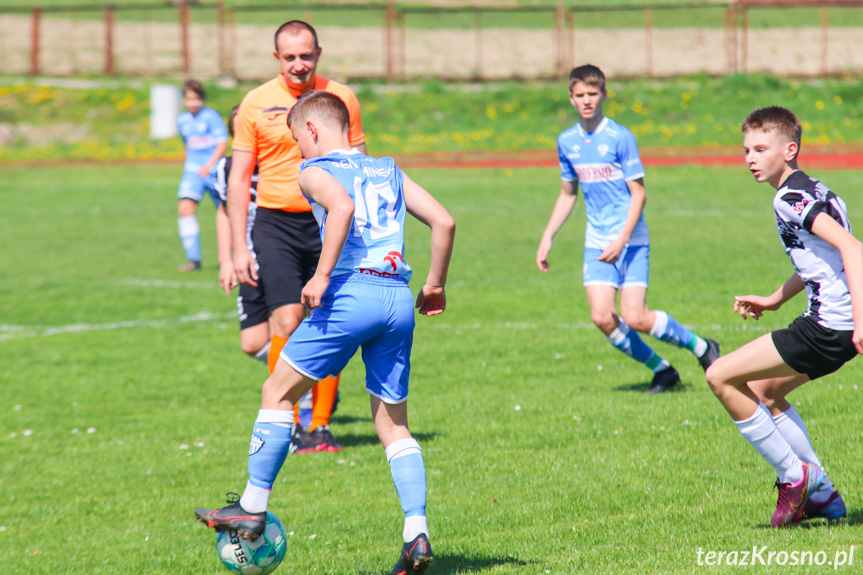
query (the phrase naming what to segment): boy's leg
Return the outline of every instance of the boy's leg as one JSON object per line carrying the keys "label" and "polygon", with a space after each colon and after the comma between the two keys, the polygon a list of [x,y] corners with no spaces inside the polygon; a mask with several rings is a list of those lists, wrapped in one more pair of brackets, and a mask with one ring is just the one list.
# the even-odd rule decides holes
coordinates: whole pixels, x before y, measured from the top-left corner
{"label": "boy's leg", "polygon": [[647,288],[639,286],[621,288],[621,314],[629,326],[643,333],[647,333],[652,336],[665,342],[688,350],[698,359],[705,370],[719,355],[719,346],[715,341],[702,338],[683,326],[665,311],[655,310],[649,310],[646,302]]}
{"label": "boy's leg", "polygon": [[249,327],[241,328],[240,335],[240,343],[242,351],[254,359],[268,366],[268,358],[271,345],[269,326],[266,321]]}
{"label": "boy's leg", "polygon": [[[786,440],[800,460],[824,470],[820,460],[812,447],[807,428],[800,415],[786,398],[789,393],[798,387],[810,381],[808,376],[802,374],[797,376],[761,380],[750,382],[749,386],[762,400],[770,411],[776,427]],[[839,496],[833,496],[834,488],[828,476],[824,472],[824,482],[821,489],[811,495],[811,501],[817,504],[824,503],[831,499],[844,508],[844,504]]]}
{"label": "boy's leg", "polygon": [[426,514],[426,498],[427,494],[426,477],[421,449],[416,441],[410,434],[407,424],[407,400],[397,404],[389,404],[374,396],[370,396],[372,413],[376,430],[385,449],[393,480],[405,517],[403,533],[404,545],[400,557],[392,571],[394,575],[406,573],[422,573],[431,565],[433,554],[430,545]]}
{"label": "boy's leg", "polygon": [[200,227],[196,216],[197,202],[192,199],[186,198],[180,198],[178,206],[178,222],[179,234],[188,263],[180,267],[180,271],[191,271],[199,269],[201,264],[202,254],[200,236]]}
{"label": "boy's leg", "polygon": [[624,320],[617,315],[615,307],[616,288],[605,285],[590,285],[585,287],[588,301],[591,309],[591,318],[594,324],[605,334],[612,346],[637,361],[644,364],[655,374],[648,392],[653,393],[664,391],[674,386],[680,381],[675,369],[643,341],[635,330],[631,329]]}
{"label": "boy's leg", "polygon": [[266,523],[266,511],[272,486],[290,450],[293,427],[293,405],[305,391],[311,388],[315,381],[301,374],[285,361],[280,361],[264,384],[262,392],[262,405],[254,425],[249,452],[249,479],[242,497],[224,508],[215,510],[196,509],[197,519],[213,529],[236,529],[242,536],[255,539],[262,533]]}
{"label": "boy's leg", "polygon": [[312,391],[312,418],[310,428],[312,438],[320,442],[320,451],[334,452],[341,451],[342,447],[335,438],[329,428],[330,419],[337,396],[340,379],[340,374],[335,376],[329,376],[315,385]]}
{"label": "boy's leg", "polygon": [[777,474],[780,494],[776,512],[771,522],[774,527],[798,522],[810,494],[818,490],[823,482],[823,475],[820,469],[801,461],[777,427],[768,409],[747,383],[758,380],[798,378],[802,377],[783,361],[773,342],[771,334],[767,334],[729,354],[718,359],[707,371],[707,380],[713,391],[737,425],[741,434],[774,469]]}

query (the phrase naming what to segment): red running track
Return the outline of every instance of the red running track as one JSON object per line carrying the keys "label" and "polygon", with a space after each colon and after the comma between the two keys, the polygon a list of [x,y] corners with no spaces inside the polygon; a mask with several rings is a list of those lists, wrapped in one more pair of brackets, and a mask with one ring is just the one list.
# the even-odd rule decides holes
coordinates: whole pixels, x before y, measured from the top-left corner
{"label": "red running track", "polygon": [[[517,168],[558,167],[558,158],[555,150],[539,150],[535,151],[474,151],[403,154],[395,156],[397,164],[405,168]],[[641,159],[646,166],[711,165],[745,167],[742,149],[727,148],[685,148],[664,147],[660,148],[641,148]],[[826,147],[802,147],[800,163],[804,169],[827,169],[844,170],[863,169],[863,144],[845,144]]]}

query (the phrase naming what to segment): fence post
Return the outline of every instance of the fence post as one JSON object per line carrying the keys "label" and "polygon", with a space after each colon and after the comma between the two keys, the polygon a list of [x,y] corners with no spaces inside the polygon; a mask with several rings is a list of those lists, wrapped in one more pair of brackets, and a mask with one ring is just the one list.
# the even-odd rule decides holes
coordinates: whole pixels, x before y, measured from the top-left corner
{"label": "fence post", "polygon": [[393,29],[395,17],[395,12],[394,1],[390,0],[386,5],[385,16],[385,55],[386,77],[389,82],[394,81],[394,50]]}
{"label": "fence post", "polygon": [[113,37],[114,15],[114,7],[109,5],[104,8],[105,40],[105,60],[104,64],[105,70],[105,74],[109,76],[114,75],[114,54]]}
{"label": "fence post", "polygon": [[821,26],[822,30],[821,47],[821,75],[825,77],[828,73],[828,41],[829,27],[827,5],[821,5]]}
{"label": "fence post", "polygon": [[742,69],[744,74],[748,74],[748,8],[744,5],[742,8]]}
{"label": "fence post", "polygon": [[566,13],[566,24],[570,32],[568,37],[569,41],[568,50],[568,62],[564,72],[569,71],[566,69],[574,67],[577,61],[575,44],[576,40],[575,23],[575,16],[574,11],[571,10]]}
{"label": "fence post", "polygon": [[556,62],[555,71],[558,75],[562,74],[565,68],[565,41],[564,37],[565,31],[565,10],[563,0],[558,0],[556,8],[555,17],[556,56]]}
{"label": "fence post", "polygon": [[653,77],[653,26],[652,11],[650,7],[645,7],[645,33],[646,51],[645,49],[647,74],[648,77]]}
{"label": "fence post", "polygon": [[475,54],[476,62],[476,70],[475,75],[477,80],[481,81],[483,77],[482,71],[483,65],[482,34],[482,13],[478,8],[474,11],[476,30],[476,50]]}
{"label": "fence post", "polygon": [[40,72],[40,52],[39,54],[40,40],[41,8],[37,7],[34,7],[31,12],[32,16],[31,33],[31,51],[30,74],[33,76],[38,76]]}
{"label": "fence post", "polygon": [[182,69],[185,76],[189,76],[190,72],[189,34],[188,28],[189,26],[189,5],[185,0],[181,0],[179,5],[182,63]]}
{"label": "fence post", "polygon": [[727,5],[724,11],[724,29],[726,56],[726,74],[730,74],[736,72],[736,42],[734,41],[736,29],[736,15],[733,5]]}
{"label": "fence post", "polygon": [[223,0],[219,0],[217,3],[217,20],[216,31],[218,62],[218,73],[220,77],[226,77],[226,63],[225,34],[225,8]]}

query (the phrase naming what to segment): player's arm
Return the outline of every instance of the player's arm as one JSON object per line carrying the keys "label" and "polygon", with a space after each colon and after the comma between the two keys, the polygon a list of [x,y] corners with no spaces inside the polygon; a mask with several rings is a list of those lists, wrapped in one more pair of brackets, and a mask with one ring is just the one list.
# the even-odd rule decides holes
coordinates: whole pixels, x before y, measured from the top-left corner
{"label": "player's arm", "polygon": [[299,184],[304,193],[327,211],[327,215],[321,252],[315,274],[302,290],[301,302],[307,307],[313,309],[320,307],[322,298],[329,284],[332,272],[336,265],[349,233],[353,219],[355,206],[350,197],[341,184],[331,175],[322,169],[311,165],[300,173]]}
{"label": "player's arm", "polygon": [[786,302],[791,299],[805,289],[805,283],[795,271],[782,286],[769,296],[759,296],[753,295],[735,296],[734,311],[740,314],[744,320],[750,317],[756,320],[760,319],[764,311],[773,311],[777,310]]}
{"label": "player's arm", "polygon": [[841,254],[851,299],[853,317],[855,326],[853,340],[858,353],[863,353],[863,244],[830,216],[822,211],[815,217],[810,231],[838,249]]}
{"label": "player's arm", "polygon": [[404,180],[403,187],[406,209],[412,216],[431,228],[431,261],[428,275],[425,283],[418,293],[415,306],[422,315],[430,316],[442,313],[446,307],[446,298],[445,287],[454,243],[455,227],[454,219],[440,203],[429,193],[403,173]]}
{"label": "player's arm", "polygon": [[237,278],[232,259],[230,223],[224,201],[219,203],[216,213],[216,222],[218,253],[220,269],[219,274],[219,283],[228,295],[231,289],[237,286]]}
{"label": "player's arm", "polygon": [[572,181],[562,180],[561,187],[561,191],[557,199],[548,223],[540,242],[537,252],[536,259],[536,263],[540,271],[546,272],[550,269],[547,260],[548,254],[551,250],[554,238],[572,212],[576,204],[578,196],[578,180]]}
{"label": "player's arm", "polygon": [[252,285],[257,285],[258,276],[253,257],[246,243],[248,213],[250,198],[250,187],[256,161],[255,155],[250,152],[235,150],[233,157],[228,183],[227,202],[227,213],[230,223],[231,240],[234,256],[233,261],[236,274],[240,282]]}
{"label": "player's arm", "polygon": [[217,143],[213,154],[208,161],[198,172],[201,177],[207,177],[212,169],[225,154],[228,144],[227,140]]}
{"label": "player's arm", "polygon": [[617,238],[608,244],[599,257],[599,261],[610,263],[614,263],[619,259],[620,255],[628,242],[640,218],[646,203],[646,191],[643,178],[639,178],[627,182],[627,187],[631,197],[629,208],[626,217],[623,228]]}

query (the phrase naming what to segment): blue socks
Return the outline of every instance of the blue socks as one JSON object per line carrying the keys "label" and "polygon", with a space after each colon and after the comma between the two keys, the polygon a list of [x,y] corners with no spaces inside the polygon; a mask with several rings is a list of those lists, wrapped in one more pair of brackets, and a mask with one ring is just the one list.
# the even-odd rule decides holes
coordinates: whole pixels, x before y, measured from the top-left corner
{"label": "blue socks", "polygon": [[654,325],[650,331],[650,335],[670,344],[690,350],[697,357],[701,357],[707,349],[707,345],[706,341],[678,323],[674,318],[663,311],[654,311],[656,317]]}
{"label": "blue socks", "polygon": [[427,497],[426,476],[420,447],[414,438],[406,438],[394,442],[386,448],[386,454],[391,470],[392,476],[402,508],[406,518],[403,536],[405,541],[411,541],[420,533],[428,534],[426,519],[426,505]]}
{"label": "blue socks", "polygon": [[198,221],[195,215],[190,216],[186,216],[178,218],[179,233],[187,259],[192,262],[201,262],[202,258],[200,236],[200,229]]}
{"label": "blue socks", "polygon": [[646,344],[645,344],[636,331],[630,329],[628,325],[621,319],[617,328],[607,337],[612,345],[625,354],[639,362],[644,364],[655,373],[663,369],[667,368],[670,364],[659,356]]}
{"label": "blue socks", "polygon": [[289,452],[294,422],[293,411],[271,410],[261,409],[255,423],[250,445],[248,470],[250,475],[249,483],[260,488],[271,489],[274,482]]}

